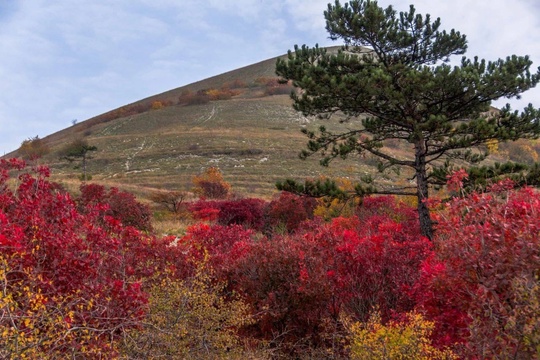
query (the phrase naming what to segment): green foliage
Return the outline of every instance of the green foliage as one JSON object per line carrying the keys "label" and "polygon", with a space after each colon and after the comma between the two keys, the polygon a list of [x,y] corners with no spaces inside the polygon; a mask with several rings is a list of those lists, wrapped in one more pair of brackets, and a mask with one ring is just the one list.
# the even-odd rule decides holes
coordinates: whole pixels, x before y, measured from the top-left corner
{"label": "green foliage", "polygon": [[[411,168],[417,186],[398,190],[376,189],[384,193],[416,195],[423,234],[432,238],[432,223],[424,200],[429,198],[429,186],[433,184],[432,169],[436,169],[442,160],[476,163],[483,160],[486,155],[475,148],[495,140],[505,141],[537,137],[540,133],[539,111],[530,105],[521,112],[512,111],[509,105],[498,111],[489,111],[492,100],[515,97],[536,85],[540,79],[540,72],[530,73],[532,62],[528,56],[512,56],[494,61],[463,58],[459,66],[451,66],[446,63],[451,56],[464,54],[467,49],[466,37],[455,30],[449,32],[440,29],[440,18],[433,21],[429,15],[416,14],[412,4],[408,12],[397,13],[392,6],[383,9],[373,0],[353,0],[342,6],[338,0],[325,11],[326,27],[332,39],[344,41],[346,45],[334,55],[319,47],[295,46],[295,52],[289,51],[287,60],[278,60],[276,71],[285,81],[291,81],[303,91],[291,94],[295,109],[306,115],[316,115],[329,119],[339,112],[341,122],[361,117],[363,125],[336,132],[322,125],[317,131],[305,130],[308,140],[307,149],[301,153],[302,159],[320,151],[323,157],[320,164],[328,165],[333,158],[345,158],[352,154],[372,154],[381,160],[381,171],[397,166]],[[387,143],[395,145],[396,141],[411,149],[407,155],[398,156],[388,150]]]}
{"label": "green foliage", "polygon": [[85,139],[77,139],[72,142],[68,144],[61,150],[61,154],[62,158],[71,162],[80,159],[83,170],[81,180],[84,181],[90,180],[87,173],[87,160],[90,159],[90,152],[96,151],[98,147],[89,144]]}
{"label": "green foliage", "polygon": [[70,143],[63,149],[62,154],[67,160],[72,161],[76,158],[82,158],[86,157],[89,152],[97,150],[97,147],[88,144],[87,140],[81,139],[77,139]]}

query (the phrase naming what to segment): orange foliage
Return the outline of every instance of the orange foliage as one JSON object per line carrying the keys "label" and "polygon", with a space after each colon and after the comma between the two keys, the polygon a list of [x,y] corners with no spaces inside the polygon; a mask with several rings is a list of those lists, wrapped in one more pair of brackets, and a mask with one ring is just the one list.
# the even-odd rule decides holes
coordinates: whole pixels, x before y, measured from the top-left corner
{"label": "orange foliage", "polygon": [[193,180],[194,187],[193,192],[202,198],[223,199],[227,197],[229,193],[231,187],[229,183],[224,180],[221,171],[216,167],[209,167],[205,172],[200,175],[194,177]]}

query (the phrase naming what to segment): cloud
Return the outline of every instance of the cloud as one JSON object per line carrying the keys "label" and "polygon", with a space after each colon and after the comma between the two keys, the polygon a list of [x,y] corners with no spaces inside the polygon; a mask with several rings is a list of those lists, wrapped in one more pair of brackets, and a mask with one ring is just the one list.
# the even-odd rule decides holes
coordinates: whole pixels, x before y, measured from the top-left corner
{"label": "cloud", "polygon": [[[31,0],[33,1],[0,2],[0,78],[0,130],[4,140],[0,152],[14,150],[24,139],[37,134],[43,136],[69,126],[73,119],[83,120],[145,97],[285,53],[295,45],[333,45],[326,32],[323,12],[331,0],[119,0],[104,2],[85,0]],[[444,29],[457,28],[469,38],[469,55],[492,59],[512,54],[529,54],[540,66],[540,7],[536,0],[494,1],[480,0],[472,2],[467,0],[440,1],[416,0],[415,5],[419,12],[440,16]],[[411,0],[378,0],[383,7],[393,2],[398,10],[407,10]],[[520,103],[531,101],[540,106],[538,92],[530,92]]]}

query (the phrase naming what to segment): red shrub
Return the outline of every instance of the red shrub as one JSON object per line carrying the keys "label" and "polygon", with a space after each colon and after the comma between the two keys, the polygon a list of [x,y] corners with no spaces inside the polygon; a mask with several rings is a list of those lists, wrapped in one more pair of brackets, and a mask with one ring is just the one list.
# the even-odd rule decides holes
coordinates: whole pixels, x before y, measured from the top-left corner
{"label": "red shrub", "polygon": [[540,305],[538,301],[524,296],[523,284],[532,289],[539,287],[540,251],[540,194],[529,188],[506,192],[504,184],[497,184],[488,195],[474,193],[464,198],[456,198],[447,205],[447,211],[439,215],[436,240],[437,257],[424,265],[424,286],[420,287],[417,295],[428,315],[446,327],[439,326],[439,339],[448,338],[466,343],[469,357],[484,358],[498,357],[507,358],[533,358],[536,353],[533,346],[540,345],[540,339],[529,332],[539,330],[540,322],[531,319],[531,315],[536,310],[536,320],[540,314]]}
{"label": "red shrub", "polygon": [[267,213],[267,224],[272,227],[280,226],[284,226],[288,232],[293,232],[298,228],[303,221],[313,218],[313,212],[317,205],[316,200],[312,198],[299,196],[288,192],[281,192],[279,196],[269,203]]}
{"label": "red shrub", "polygon": [[216,220],[218,224],[226,226],[236,224],[259,231],[263,229],[264,223],[264,215],[266,202],[260,199],[238,199],[240,200],[220,201],[208,201],[200,200],[190,205],[190,210],[194,215],[195,218],[208,221]]}
{"label": "red shrub", "polygon": [[114,187],[110,188],[108,192],[103,186],[95,184],[82,184],[80,188],[81,193],[77,201],[83,208],[91,204],[95,205],[98,204],[109,206],[102,214],[114,217],[119,220],[126,226],[132,226],[140,230],[147,231],[152,231],[151,218],[151,213],[149,207],[137,201],[134,195],[130,193],[120,191]]}
{"label": "red shrub", "polygon": [[247,247],[251,242],[253,231],[238,225],[224,226],[218,225],[210,226],[206,224],[199,224],[188,228],[187,234],[179,240],[179,242],[187,258],[196,263],[204,259],[205,256],[209,256],[209,264],[213,267],[216,272],[218,277],[222,277],[224,272],[233,267],[235,263],[234,259],[242,257]]}
{"label": "red shrub", "polygon": [[[24,163],[16,160],[0,160],[0,276],[5,277],[0,284],[1,291],[13,304],[9,312],[0,309],[4,316],[0,317],[0,328],[25,331],[27,340],[38,335],[45,341],[34,343],[32,347],[41,347],[39,354],[61,353],[65,351],[75,354],[82,349],[97,349],[98,353],[114,357],[113,341],[121,337],[124,330],[135,327],[145,314],[147,296],[143,289],[156,273],[174,270],[181,256],[171,244],[172,239],[157,240],[142,234],[133,227],[125,227],[117,220],[103,213],[107,207],[91,202],[85,207],[74,202],[69,194],[47,180],[49,173],[47,168],[39,168],[32,172],[25,169]],[[55,321],[61,314],[69,324],[63,334],[61,324],[52,328],[40,321]],[[23,171],[15,188],[11,190],[9,186],[10,175],[14,170]],[[100,195],[100,188],[88,187],[87,199]],[[46,300],[38,308],[33,301],[41,298]],[[51,343],[46,341],[47,336],[58,336],[57,340]],[[25,322],[35,320],[29,328]],[[42,318],[36,318],[40,314],[44,314]]]}
{"label": "red shrub", "polygon": [[256,314],[260,315],[259,321],[250,331],[270,341],[277,336],[295,351],[293,344],[310,344],[316,347],[329,347],[331,339],[335,339],[340,328],[339,317],[343,312],[359,320],[365,320],[373,310],[378,309],[387,320],[399,313],[412,310],[416,304],[409,294],[420,277],[420,265],[431,253],[431,243],[420,235],[418,221],[413,227],[406,227],[388,218],[382,219],[379,215],[360,221],[356,218],[346,219],[338,218],[328,225],[318,221],[304,222],[295,234],[261,239],[248,243],[241,253],[229,258],[226,262],[230,264],[229,281],[253,307]]}

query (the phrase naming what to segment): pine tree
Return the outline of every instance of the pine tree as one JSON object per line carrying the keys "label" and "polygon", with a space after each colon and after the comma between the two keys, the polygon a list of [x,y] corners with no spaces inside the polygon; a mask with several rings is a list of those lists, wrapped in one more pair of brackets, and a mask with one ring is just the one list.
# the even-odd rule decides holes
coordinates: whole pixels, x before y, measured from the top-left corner
{"label": "pine tree", "polygon": [[[422,233],[432,239],[433,226],[425,200],[429,198],[430,185],[440,183],[441,171],[449,171],[456,160],[473,164],[484,160],[488,154],[473,150],[495,140],[501,142],[523,138],[536,138],[540,135],[539,110],[530,105],[521,112],[511,110],[509,104],[499,111],[490,111],[492,101],[502,98],[512,98],[535,86],[540,79],[540,72],[530,73],[532,62],[528,56],[512,56],[494,61],[463,57],[457,66],[449,65],[450,57],[464,54],[467,49],[466,36],[452,29],[448,32],[440,29],[440,18],[432,22],[430,15],[416,14],[414,6],[410,6],[410,11],[397,13],[392,6],[380,8],[375,0],[354,0],[342,6],[338,0],[325,11],[326,27],[332,40],[342,40],[345,45],[336,54],[319,47],[295,46],[295,51],[289,51],[287,59],[278,61],[275,72],[285,81],[291,80],[300,91],[293,93],[294,108],[307,116],[316,115],[330,120],[343,121],[362,118],[362,125],[344,132],[332,132],[322,125],[318,132],[303,130],[310,140],[300,157],[305,158],[319,151],[323,156],[321,163],[326,166],[335,157],[344,158],[351,154],[373,154],[381,161],[381,169],[404,167],[412,169],[417,186],[391,191],[376,188],[371,183],[368,188],[358,185],[357,192],[362,194],[375,192],[413,195],[418,198],[418,210]],[[401,158],[385,150],[384,146],[389,141],[405,143],[411,151],[408,155]]]}
{"label": "pine tree", "polygon": [[83,139],[77,139],[67,145],[61,152],[63,156],[62,158],[71,162],[75,161],[76,159],[80,159],[83,171],[82,178],[80,178],[84,181],[88,180],[87,169],[87,160],[91,158],[89,153],[97,150],[97,146],[89,145],[87,141]]}

